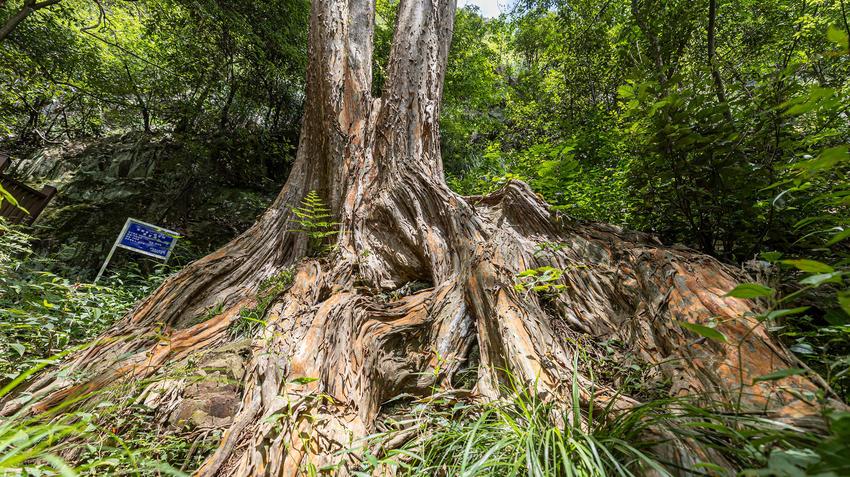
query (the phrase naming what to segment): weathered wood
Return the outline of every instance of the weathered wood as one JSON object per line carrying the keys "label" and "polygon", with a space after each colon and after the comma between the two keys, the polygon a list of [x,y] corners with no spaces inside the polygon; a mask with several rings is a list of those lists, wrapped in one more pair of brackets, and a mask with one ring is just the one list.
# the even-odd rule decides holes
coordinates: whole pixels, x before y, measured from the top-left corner
{"label": "weathered wood", "polygon": [[0,185],[15,198],[24,210],[5,200],[0,205],[0,216],[5,217],[9,223],[31,225],[43,211],[58,191],[54,186],[44,185],[40,191],[32,188],[21,182],[2,174],[11,164],[9,157],[0,155]]}

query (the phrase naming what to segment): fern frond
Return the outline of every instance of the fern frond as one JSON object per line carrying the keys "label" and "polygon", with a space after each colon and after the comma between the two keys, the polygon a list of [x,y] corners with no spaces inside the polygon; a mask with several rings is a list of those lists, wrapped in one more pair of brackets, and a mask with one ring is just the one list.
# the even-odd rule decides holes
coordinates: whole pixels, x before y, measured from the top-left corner
{"label": "fern frond", "polygon": [[310,190],[298,205],[290,208],[294,217],[292,222],[298,225],[298,229],[290,229],[291,232],[304,234],[308,236],[310,253],[314,255],[326,253],[330,248],[325,239],[337,235],[339,223],[332,220],[333,216],[331,210],[323,201],[315,190]]}

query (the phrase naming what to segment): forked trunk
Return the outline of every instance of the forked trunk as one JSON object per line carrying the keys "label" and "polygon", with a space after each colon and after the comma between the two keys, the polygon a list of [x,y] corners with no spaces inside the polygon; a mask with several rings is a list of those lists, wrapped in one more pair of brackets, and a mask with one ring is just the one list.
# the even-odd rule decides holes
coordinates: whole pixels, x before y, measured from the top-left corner
{"label": "forked trunk", "polygon": [[[449,190],[443,178],[438,129],[441,92],[455,9],[455,0],[401,0],[385,89],[380,99],[371,97],[373,0],[315,0],[312,5],[306,106],[300,146],[291,176],[273,205],[252,228],[214,254],[195,262],[167,282],[91,347],[70,360],[68,377],[44,376],[30,388],[43,397],[37,410],[49,408],[70,396],[99,389],[116,380],[150,376],[165,364],[226,344],[241,309],[254,306],[261,282],[294,265],[295,283],[274,299],[254,340],[241,390],[242,402],[217,450],[197,473],[201,475],[297,475],[310,465],[320,468],[340,461],[338,453],[372,430],[385,402],[404,393],[423,395],[450,384],[460,369],[477,368],[476,392],[487,399],[502,394],[508,374],[569,406],[566,396],[574,381],[579,385],[582,406],[630,407],[638,401],[576,369],[577,342],[617,339],[648,363],[656,365],[671,383],[670,394],[704,396],[792,420],[816,416],[820,410],[802,398],[819,387],[802,376],[753,383],[753,378],[793,366],[793,356],[764,332],[748,303],[723,296],[742,278],[714,259],[689,250],[663,247],[651,237],[600,224],[575,222],[554,213],[524,183],[512,182],[489,196],[462,197]],[[307,237],[292,230],[290,209],[314,189],[329,203],[341,225],[335,251],[325,260],[306,259]],[[515,288],[517,273],[545,265],[563,269],[563,292],[547,297]],[[705,340],[682,329],[680,322],[705,324],[712,320],[729,339],[728,344]],[[675,459],[687,467],[699,453],[681,450]],[[408,295],[387,293],[414,281],[420,289]],[[198,320],[217,305],[221,312]],[[338,473],[350,471],[344,458]]]}

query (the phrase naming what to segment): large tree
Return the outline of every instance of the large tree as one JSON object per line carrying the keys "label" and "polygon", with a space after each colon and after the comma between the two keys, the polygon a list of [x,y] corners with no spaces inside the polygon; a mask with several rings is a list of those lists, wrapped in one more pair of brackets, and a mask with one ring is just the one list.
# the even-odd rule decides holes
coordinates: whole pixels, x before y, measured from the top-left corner
{"label": "large tree", "polygon": [[[262,329],[254,339],[239,410],[216,452],[199,471],[200,475],[295,475],[308,463],[319,466],[339,460],[335,453],[372,430],[385,402],[402,394],[424,395],[449,384],[460,369],[471,366],[477,370],[476,392],[486,399],[499,397],[508,378],[538,388],[553,400],[563,396],[577,382],[582,406],[632,407],[639,401],[593,379],[576,366],[577,341],[618,339],[649,363],[657,364],[670,383],[670,395],[693,395],[737,404],[796,422],[820,413],[803,395],[822,386],[800,376],[754,382],[754,378],[794,366],[794,358],[759,325],[755,306],[723,295],[741,278],[736,271],[692,250],[664,247],[651,237],[596,223],[576,222],[555,213],[523,183],[512,182],[489,196],[461,197],[444,183],[438,125],[442,88],[456,5],[454,0],[401,0],[385,83],[379,98],[372,95],[374,0],[314,0],[311,12],[306,100],[300,144],[293,170],[278,198],[253,227],[221,249],[187,267],[164,284],[92,346],[69,360],[68,372],[42,377],[29,388],[41,398],[37,411],[120,380],[148,377],[170,362],[226,344],[241,310],[255,305],[262,282],[293,266],[297,279],[268,306]],[[308,258],[310,238],[298,230],[292,209],[313,189],[325,199],[339,225],[335,249],[328,258]],[[544,266],[562,269],[563,292],[545,297],[515,287],[518,273]],[[704,339],[680,324],[706,325],[711,320],[729,342]],[[686,467],[706,454],[684,445],[672,456]],[[388,292],[411,282],[424,283],[425,289],[393,299]],[[333,399],[306,399],[318,392]],[[6,404],[6,413],[17,408],[15,401]],[[286,414],[284,424],[269,417]]]}

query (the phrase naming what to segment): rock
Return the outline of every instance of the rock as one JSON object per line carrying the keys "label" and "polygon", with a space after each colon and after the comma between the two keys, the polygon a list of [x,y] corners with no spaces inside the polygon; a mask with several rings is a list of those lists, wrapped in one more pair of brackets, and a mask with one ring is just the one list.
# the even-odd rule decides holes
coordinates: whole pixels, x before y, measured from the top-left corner
{"label": "rock", "polygon": [[[174,428],[192,427],[209,428],[219,428],[228,426],[241,405],[241,392],[240,385],[245,373],[245,365],[249,353],[250,341],[244,340],[226,345],[199,355],[192,356],[175,365],[175,369],[188,368],[193,370],[188,377],[182,379],[179,397],[173,404],[164,406],[160,411],[168,412],[167,421]],[[174,381],[169,381],[169,387],[173,385]],[[191,365],[192,360],[198,364]]]}
{"label": "rock", "polygon": [[170,417],[169,422],[173,427],[178,428],[187,426],[194,427],[224,427],[228,425],[238,410],[241,402],[241,397],[236,387],[231,385],[217,386],[213,383],[205,382],[203,386],[191,387],[184,392],[184,397]]}
{"label": "rock", "polygon": [[[250,226],[278,192],[288,170],[286,165],[269,168],[269,157],[230,157],[234,148],[222,152],[197,138],[174,137],[164,134],[155,135],[133,133],[93,141],[53,146],[26,157],[14,157],[9,174],[37,188],[47,183],[57,186],[58,194],[38,219],[35,231],[42,251],[59,255],[60,262],[93,277],[127,218],[132,217],[174,230],[185,236],[174,253],[177,261],[185,262],[210,252]],[[112,269],[120,267],[123,262],[140,260],[138,256],[122,250],[115,253]],[[277,161],[285,164],[285,157],[278,157]]]}
{"label": "rock", "polygon": [[214,371],[226,372],[228,376],[237,381],[241,381],[244,375],[244,360],[238,356],[230,355],[225,355],[203,363],[202,368],[206,372]]}

